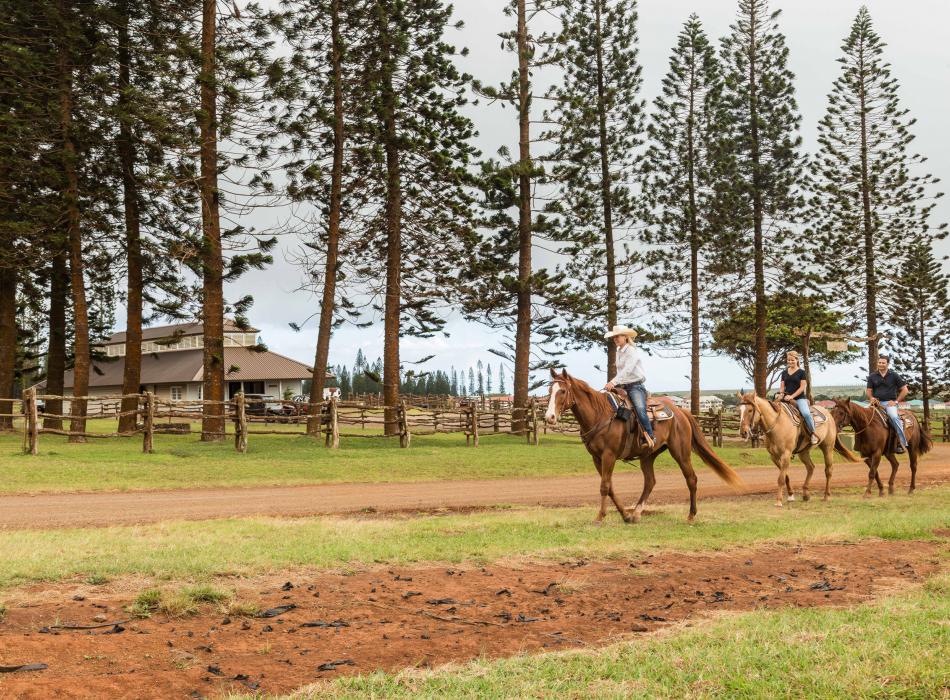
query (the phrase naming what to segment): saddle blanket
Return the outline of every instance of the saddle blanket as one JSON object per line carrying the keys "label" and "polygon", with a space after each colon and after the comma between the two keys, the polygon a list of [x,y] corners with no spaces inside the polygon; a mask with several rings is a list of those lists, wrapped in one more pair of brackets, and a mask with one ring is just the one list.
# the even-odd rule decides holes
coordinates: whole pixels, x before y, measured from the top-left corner
{"label": "saddle blanket", "polygon": [[[783,401],[781,407],[796,426],[800,425],[802,421],[802,416],[796,405],[792,405]],[[816,427],[826,422],[827,418],[826,414],[818,408],[814,406],[810,406],[811,415],[815,423]]]}
{"label": "saddle blanket", "polygon": [[[909,411],[899,409],[898,413],[903,423],[904,428],[911,428],[914,424],[914,419],[913,414]],[[890,429],[892,429],[890,421],[886,413],[882,408],[875,406],[874,409],[883,424]]]}
{"label": "saddle blanket", "polygon": [[[647,413],[653,423],[671,420],[674,414],[672,409],[669,405],[658,399],[648,398],[647,403]],[[608,392],[606,395],[609,401],[615,410],[622,407],[632,410],[632,405],[628,397],[625,392],[620,391],[616,392]]]}

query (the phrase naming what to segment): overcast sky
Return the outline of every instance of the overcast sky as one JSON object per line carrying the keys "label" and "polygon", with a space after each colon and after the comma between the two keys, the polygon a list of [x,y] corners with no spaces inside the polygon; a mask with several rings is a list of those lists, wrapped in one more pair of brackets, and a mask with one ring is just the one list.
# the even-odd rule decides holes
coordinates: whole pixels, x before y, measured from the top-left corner
{"label": "overcast sky", "polygon": [[[916,150],[929,158],[930,171],[943,181],[950,179],[950,140],[946,132],[950,102],[950,4],[945,0],[871,0],[865,3],[887,46],[886,55],[900,84],[901,102],[918,121],[914,128]],[[827,94],[837,71],[836,57],[861,2],[849,0],[797,0],[771,3],[773,8],[782,8],[780,26],[787,37],[805,148],[811,153],[816,145],[816,124],[825,111]],[[250,319],[271,349],[310,364],[317,330],[312,321],[298,333],[288,327],[318,311],[318,300],[306,293],[295,291],[301,274],[284,258],[295,243],[285,239],[271,269],[247,274],[227,293],[233,298],[248,292],[256,298]],[[641,0],[639,25],[640,53],[644,77],[643,96],[650,102],[657,93],[677,34],[690,12],[698,12],[710,37],[717,40],[726,34],[737,10],[735,0]],[[498,32],[506,31],[512,22],[502,14],[505,0],[459,0],[454,8],[466,27],[449,39],[471,51],[462,67],[486,83],[506,80],[514,65],[514,57],[499,50]],[[431,369],[465,368],[481,359],[497,365],[499,359],[487,351],[500,340],[480,326],[455,319],[448,324],[449,338],[404,339],[401,348],[404,362],[434,353],[436,357],[424,367]],[[470,110],[479,132],[477,144],[485,154],[494,154],[499,146],[516,144],[517,126],[513,110],[483,104]],[[341,328],[335,333],[331,347],[331,364],[351,364],[359,347],[372,360],[382,354],[382,324],[367,329]],[[663,356],[662,351],[645,360],[649,387],[655,391],[688,389],[689,358]],[[739,366],[725,358],[712,356],[702,359],[702,385],[709,390],[750,385]],[[605,381],[592,365],[602,362],[602,352],[570,353],[564,361],[571,372],[592,381]],[[814,375],[816,385],[850,384],[862,371],[859,365],[828,368]],[[950,220],[950,205],[941,203],[935,221]],[[940,254],[950,253],[950,244],[945,241],[938,245]],[[557,79],[553,72],[539,77],[540,82]],[[255,216],[254,225],[267,224]]]}

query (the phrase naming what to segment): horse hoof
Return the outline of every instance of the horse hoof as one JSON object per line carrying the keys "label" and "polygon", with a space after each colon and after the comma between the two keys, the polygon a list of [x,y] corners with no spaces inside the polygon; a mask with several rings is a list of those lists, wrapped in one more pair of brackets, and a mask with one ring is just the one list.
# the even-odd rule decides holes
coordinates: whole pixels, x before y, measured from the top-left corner
{"label": "horse hoof", "polygon": [[794,494],[790,494],[787,499],[789,502],[793,502],[796,500]]}
{"label": "horse hoof", "polygon": [[913,487],[908,490],[908,495],[913,495],[915,492],[915,487],[914,489]]}
{"label": "horse hoof", "polygon": [[695,520],[695,515],[691,514],[687,516],[687,524],[693,524]]}
{"label": "horse hoof", "polygon": [[868,491],[863,494],[863,498],[865,499],[869,499],[871,496],[871,495],[870,491]]}
{"label": "horse hoof", "polygon": [[595,519],[591,524],[595,527],[603,527],[604,523],[605,522],[601,519]]}
{"label": "horse hoof", "polygon": [[776,508],[783,508],[784,506],[784,504],[783,503],[779,501],[774,504]]}
{"label": "horse hoof", "polygon": [[828,501],[830,500],[830,496],[827,494],[825,494],[822,500],[824,501]]}
{"label": "horse hoof", "polygon": [[810,495],[806,493],[803,493],[802,498],[802,500],[806,502],[810,500]]}

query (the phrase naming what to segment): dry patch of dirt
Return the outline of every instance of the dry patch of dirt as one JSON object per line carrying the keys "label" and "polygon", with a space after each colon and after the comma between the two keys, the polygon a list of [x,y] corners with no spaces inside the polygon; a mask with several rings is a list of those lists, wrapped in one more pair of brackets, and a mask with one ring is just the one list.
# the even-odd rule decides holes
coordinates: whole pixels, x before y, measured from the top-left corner
{"label": "dry patch of dirt", "polygon": [[[337,675],[440,665],[444,663],[605,644],[620,638],[648,634],[678,622],[704,618],[713,612],[789,606],[839,606],[864,602],[879,592],[915,584],[937,571],[943,543],[871,541],[863,543],[764,548],[704,555],[666,553],[630,560],[511,564],[483,567],[377,567],[354,572],[295,572],[289,575],[220,580],[216,586],[236,590],[236,599],[272,613],[272,617],[230,617],[210,603],[192,617],[170,618],[158,613],[145,620],[130,620],[125,610],[137,594],[136,582],[101,588],[76,583],[23,587],[7,596],[9,610],[0,625],[0,668],[43,663],[48,668],[0,673],[0,696],[7,698],[68,698],[215,697],[229,690],[279,693]],[[92,629],[63,629],[63,625],[105,625]]]}

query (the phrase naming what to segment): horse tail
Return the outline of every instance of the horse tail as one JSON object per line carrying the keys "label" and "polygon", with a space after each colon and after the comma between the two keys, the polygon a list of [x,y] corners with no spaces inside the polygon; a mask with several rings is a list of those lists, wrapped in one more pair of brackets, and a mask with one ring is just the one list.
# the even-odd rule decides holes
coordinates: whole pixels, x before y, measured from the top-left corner
{"label": "horse tail", "polygon": [[685,411],[680,412],[686,416],[692,427],[692,448],[700,457],[704,463],[708,466],[725,482],[737,489],[746,487],[744,482],[737,472],[716,454],[704,437],[701,427],[696,419],[692,414]]}
{"label": "horse tail", "polygon": [[847,448],[841,441],[839,435],[835,435],[834,450],[849,462],[862,462],[861,458],[856,455]]}
{"label": "horse tail", "polygon": [[933,441],[929,434],[924,429],[918,420],[917,425],[917,432],[915,448],[920,455],[930,452],[934,445]]}

